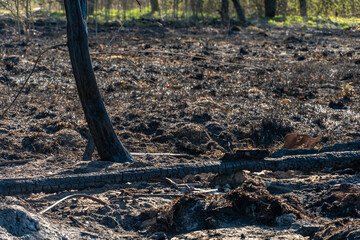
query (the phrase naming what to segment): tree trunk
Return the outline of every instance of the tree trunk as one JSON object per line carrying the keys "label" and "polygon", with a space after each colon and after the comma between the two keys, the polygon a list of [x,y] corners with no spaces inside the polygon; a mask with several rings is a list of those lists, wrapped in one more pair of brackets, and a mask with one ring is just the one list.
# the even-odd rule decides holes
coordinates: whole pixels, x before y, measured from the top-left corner
{"label": "tree trunk", "polygon": [[196,0],[190,0],[190,6],[192,13],[192,18],[197,18],[198,14],[197,13],[196,4]]}
{"label": "tree trunk", "polygon": [[246,19],[244,10],[241,5],[239,0],[232,0],[236,11],[238,20],[242,26],[246,26]]}
{"label": "tree trunk", "polygon": [[123,21],[126,21],[126,16],[127,4],[127,0],[122,0],[122,3],[123,7],[122,5],[123,9]]}
{"label": "tree trunk", "polygon": [[111,4],[111,0],[105,0],[105,20],[107,23],[110,19],[110,12]]}
{"label": "tree trunk", "polygon": [[221,9],[220,13],[222,21],[222,24],[226,27],[228,26],[230,21],[229,14],[229,1],[227,0],[222,0],[221,3]]}
{"label": "tree trunk", "polygon": [[[88,125],[101,159],[105,161],[122,162],[130,161],[132,158],[119,140],[115,132],[102,100],[96,81],[89,53],[86,20],[86,0],[65,0],[65,5],[67,21],[67,31],[68,45],[72,67],[79,95]],[[82,2],[81,7],[80,6],[80,1]]]}
{"label": "tree trunk", "polygon": [[300,15],[304,17],[305,16],[307,16],[307,5],[306,0],[299,0],[300,8]]}
{"label": "tree trunk", "polygon": [[88,15],[93,15],[95,10],[95,0],[88,0],[88,5],[87,3],[88,7]]}
{"label": "tree trunk", "polygon": [[188,17],[188,0],[184,0],[184,8],[183,17],[186,18]]}
{"label": "tree trunk", "polygon": [[275,17],[276,13],[276,0],[266,0],[264,1],[265,9],[265,17],[267,17],[271,18]]}
{"label": "tree trunk", "polygon": [[202,11],[203,7],[202,9],[203,1],[201,0],[197,0],[196,7],[197,11],[196,9],[197,13],[197,17],[200,12],[201,17],[203,17],[203,9]]}
{"label": "tree trunk", "polygon": [[151,8],[151,13],[160,12],[159,1],[157,0],[150,0]]}

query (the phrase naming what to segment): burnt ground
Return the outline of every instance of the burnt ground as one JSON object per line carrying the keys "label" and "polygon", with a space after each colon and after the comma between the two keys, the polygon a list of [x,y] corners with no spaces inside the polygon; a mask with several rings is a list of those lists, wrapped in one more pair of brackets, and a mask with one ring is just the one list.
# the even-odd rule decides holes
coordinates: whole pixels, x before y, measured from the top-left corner
{"label": "burnt ground", "polygon": [[[159,152],[186,153],[187,157],[142,156],[124,164],[99,161],[95,151],[92,162],[81,160],[87,142],[88,132],[76,90],[67,49],[63,47],[46,52],[16,104],[0,122],[0,178],[29,178],[63,174],[109,171],[122,168],[154,166],[219,159],[224,153],[246,148],[266,148],[273,152],[280,148],[285,134],[293,132],[323,137],[317,148],[359,139],[360,32],[356,30],[302,29],[262,26],[224,30],[216,26],[177,27],[173,23],[139,20],[122,25],[114,23],[99,26],[96,36],[95,26],[89,24],[89,45],[96,77],[107,109],[120,139],[130,152]],[[49,237],[75,239],[99,238],[114,239],[122,238],[229,239],[359,239],[360,235],[357,227],[360,215],[360,176],[358,168],[326,169],[319,172],[281,172],[239,173],[242,177],[222,176],[221,181],[214,175],[191,176],[177,181],[197,187],[200,193],[187,195],[188,189],[170,186],[159,179],[152,181],[119,185],[81,191],[95,196],[109,203],[106,207],[87,199],[69,200],[41,216],[37,212],[70,193],[25,195],[1,198],[0,216],[16,216],[17,222],[0,220],[0,238],[28,237],[36,239]],[[39,53],[49,47],[66,42],[66,23],[49,20],[35,21],[35,35],[29,43],[20,40],[10,19],[2,18],[0,26],[1,38],[0,106],[2,111],[9,105],[32,68]]]}

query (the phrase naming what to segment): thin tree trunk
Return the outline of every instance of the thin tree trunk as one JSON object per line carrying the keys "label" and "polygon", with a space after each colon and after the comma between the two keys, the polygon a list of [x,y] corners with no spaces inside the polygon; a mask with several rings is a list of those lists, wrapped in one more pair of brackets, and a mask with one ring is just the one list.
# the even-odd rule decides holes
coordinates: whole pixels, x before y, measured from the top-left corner
{"label": "thin tree trunk", "polygon": [[167,0],[164,0],[165,8],[165,19],[168,19],[168,11]]}
{"label": "thin tree trunk", "polygon": [[95,10],[95,0],[88,0],[88,5],[87,3],[88,7],[88,15],[93,15]]}
{"label": "thin tree trunk", "polygon": [[150,0],[151,8],[151,13],[160,12],[160,10],[159,1],[157,0]]}
{"label": "thin tree trunk", "polygon": [[228,26],[230,21],[229,14],[229,1],[227,0],[222,0],[221,3],[221,9],[220,13],[222,21],[223,26],[226,27]]}
{"label": "thin tree trunk", "polygon": [[183,17],[186,18],[188,17],[188,0],[184,0],[184,8]]}
{"label": "thin tree trunk", "polygon": [[237,13],[237,16],[238,20],[242,26],[246,26],[246,19],[244,10],[241,5],[239,0],[232,0],[233,2],[234,7]]}
{"label": "thin tree trunk", "polygon": [[105,0],[105,21],[108,22],[110,18],[110,12],[111,4],[111,0]]}
{"label": "thin tree trunk", "polygon": [[127,0],[122,0],[123,8],[123,21],[126,21],[126,14],[127,4]]}
{"label": "thin tree trunk", "polygon": [[197,0],[197,8],[196,6],[197,10],[197,17],[200,12],[201,17],[203,17],[203,12],[202,8],[203,10],[202,6],[203,2],[202,0]]}
{"label": "thin tree trunk", "polygon": [[176,17],[176,0],[173,0],[173,19],[177,18]]}
{"label": "thin tree trunk", "polygon": [[265,9],[265,16],[271,18],[275,17],[276,13],[276,0],[264,0],[265,2],[264,1]]}
{"label": "thin tree trunk", "polygon": [[[101,159],[105,161],[122,162],[130,161],[132,158],[119,140],[115,132],[102,100],[96,81],[89,53],[86,20],[86,0],[65,0],[65,4],[67,21],[67,31],[68,45],[72,67],[79,95],[88,125]],[[80,1],[82,2],[82,9],[80,6]]]}
{"label": "thin tree trunk", "polygon": [[197,18],[197,13],[196,4],[196,0],[190,0],[190,6],[192,13],[192,18]]}
{"label": "thin tree trunk", "polygon": [[306,0],[299,0],[300,8],[300,15],[304,17],[305,16],[307,16],[307,5]]}

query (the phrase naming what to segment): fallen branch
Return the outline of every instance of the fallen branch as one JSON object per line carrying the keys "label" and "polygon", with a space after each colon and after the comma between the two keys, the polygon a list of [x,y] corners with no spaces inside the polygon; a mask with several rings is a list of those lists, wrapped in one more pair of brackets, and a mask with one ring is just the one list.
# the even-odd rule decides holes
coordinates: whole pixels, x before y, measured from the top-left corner
{"label": "fallen branch", "polygon": [[282,149],[277,151],[270,155],[271,158],[279,158],[285,156],[298,155],[311,154],[315,154],[329,152],[350,151],[356,151],[360,150],[360,140],[355,140],[355,141],[343,143],[338,143],[334,145],[325,147],[318,149],[312,148],[292,149]]}
{"label": "fallen branch", "polygon": [[40,212],[40,214],[43,214],[56,206],[62,202],[66,200],[71,198],[75,198],[82,197],[87,198],[104,205],[108,205],[105,202],[99,199],[89,195],[83,194],[73,194],[75,195],[70,195],[63,198],[56,202],[52,205],[45,209]]}
{"label": "fallen branch", "polygon": [[28,162],[31,160],[15,160],[11,161],[0,161],[0,166],[3,166],[15,164],[23,164]]}
{"label": "fallen branch", "polygon": [[344,151],[342,152],[329,152],[314,154],[287,156],[279,158],[268,158],[264,160],[217,161],[183,164],[178,164],[155,167],[151,167],[131,169],[124,169],[112,172],[100,173],[77,174],[62,176],[55,176],[31,179],[4,179],[0,180],[0,195],[12,195],[24,193],[53,192],[68,190],[102,187],[108,184],[114,184],[147,180],[158,177],[184,177],[187,175],[191,175],[203,173],[207,173],[230,174],[237,171],[246,170],[257,172],[264,170],[279,171],[296,170],[313,171],[331,167],[352,167],[360,165],[360,151]]}

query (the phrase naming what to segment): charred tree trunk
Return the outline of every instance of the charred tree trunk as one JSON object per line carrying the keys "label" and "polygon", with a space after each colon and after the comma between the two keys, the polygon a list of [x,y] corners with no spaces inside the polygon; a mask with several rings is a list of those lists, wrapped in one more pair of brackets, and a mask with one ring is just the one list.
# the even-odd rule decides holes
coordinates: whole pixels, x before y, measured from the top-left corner
{"label": "charred tree trunk", "polygon": [[122,0],[123,14],[123,20],[126,21],[126,16],[127,4],[127,0]]}
{"label": "charred tree trunk", "polygon": [[150,0],[151,8],[151,13],[158,12],[160,12],[159,1],[157,0]]}
{"label": "charred tree trunk", "polygon": [[88,9],[88,15],[93,15],[95,11],[95,0],[88,0],[88,5],[87,3]]}
{"label": "charred tree trunk", "polygon": [[225,27],[227,27],[228,26],[230,22],[229,11],[229,1],[227,0],[222,0],[221,3],[221,9],[220,13],[222,22]]}
{"label": "charred tree trunk", "polygon": [[186,18],[188,17],[188,0],[184,0],[184,6],[183,17]]}
{"label": "charred tree trunk", "polygon": [[197,3],[196,5],[196,0],[190,0],[190,6],[192,13],[192,18],[193,18],[197,19],[198,15],[197,9],[196,7]]}
{"label": "charred tree trunk", "polygon": [[105,161],[122,162],[130,161],[132,158],[119,140],[114,130],[111,122],[104,105],[98,88],[89,53],[86,20],[86,0],[65,0],[65,5],[67,21],[67,29],[68,47],[73,71],[79,95],[88,125],[101,159]]}
{"label": "charred tree trunk", "polygon": [[239,0],[232,0],[234,7],[236,11],[238,20],[242,26],[246,26],[246,19],[244,10],[241,5]]}
{"label": "charred tree trunk", "polygon": [[105,20],[107,23],[110,19],[110,12],[111,4],[111,0],[105,0]]}
{"label": "charred tree trunk", "polygon": [[307,16],[307,5],[306,0],[299,0],[300,10],[300,15],[304,17],[305,16]]}
{"label": "charred tree trunk", "polygon": [[264,1],[265,9],[265,16],[271,18],[275,17],[276,13],[276,0],[266,0]]}

